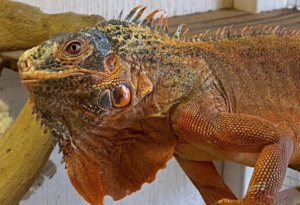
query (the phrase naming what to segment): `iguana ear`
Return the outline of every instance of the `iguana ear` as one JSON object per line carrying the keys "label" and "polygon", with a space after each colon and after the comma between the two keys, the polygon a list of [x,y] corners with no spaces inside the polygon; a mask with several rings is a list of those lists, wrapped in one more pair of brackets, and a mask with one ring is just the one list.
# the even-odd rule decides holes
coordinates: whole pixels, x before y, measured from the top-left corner
{"label": "iguana ear", "polygon": [[153,88],[153,85],[149,78],[143,73],[140,73],[138,76],[137,86],[136,91],[136,96],[138,100],[139,101],[147,95],[152,92]]}
{"label": "iguana ear", "polygon": [[[81,195],[91,204],[102,204],[103,195],[108,195],[112,196],[114,200],[118,200],[140,189],[143,183],[149,183],[154,181],[157,171],[165,167],[167,162],[173,155],[173,150],[176,141],[174,136],[170,131],[166,131],[166,119],[161,119],[153,118],[144,123],[140,131],[127,129],[117,130],[102,130],[101,135],[94,135],[84,136],[77,139],[73,139],[73,145],[67,144],[62,150],[65,156],[66,167],[70,180],[77,191]],[[158,135],[157,133],[163,133]]]}

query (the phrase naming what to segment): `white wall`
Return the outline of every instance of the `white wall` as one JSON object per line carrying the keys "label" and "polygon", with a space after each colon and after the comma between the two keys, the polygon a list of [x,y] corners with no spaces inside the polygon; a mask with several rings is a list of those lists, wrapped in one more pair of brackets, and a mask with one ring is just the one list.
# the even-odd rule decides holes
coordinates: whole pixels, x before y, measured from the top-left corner
{"label": "white wall", "polygon": [[300,0],[288,0],[288,8],[295,8],[296,7],[299,11],[300,7]]}
{"label": "white wall", "polygon": [[[235,9],[255,13],[266,11],[271,11],[277,9],[287,8],[288,4],[291,5],[295,4],[295,0],[274,0],[270,1],[260,0],[179,0],[175,1],[171,0],[133,0],[131,1],[123,0],[62,0],[13,0],[36,6],[46,13],[59,13],[72,11],[73,12],[85,14],[97,14],[102,16],[107,19],[117,16],[122,9],[126,13],[128,12],[137,5],[144,4],[149,6],[148,11],[151,11],[157,8],[165,9],[168,13],[169,17],[194,13],[199,12],[212,11],[221,9],[234,7]],[[300,5],[299,1],[297,5]]]}
{"label": "white wall", "polygon": [[85,14],[97,14],[102,16],[107,19],[109,19],[119,14],[122,9],[127,14],[131,9],[140,4],[144,4],[149,6],[148,11],[151,11],[157,8],[161,8],[167,10],[169,17],[180,15],[188,14],[213,10],[218,10],[222,8],[228,8],[232,6],[232,0],[169,0],[133,0],[131,1],[125,0],[63,0],[14,0],[17,1],[22,2],[39,7],[43,12],[50,13],[59,13],[71,11],[73,12]]}

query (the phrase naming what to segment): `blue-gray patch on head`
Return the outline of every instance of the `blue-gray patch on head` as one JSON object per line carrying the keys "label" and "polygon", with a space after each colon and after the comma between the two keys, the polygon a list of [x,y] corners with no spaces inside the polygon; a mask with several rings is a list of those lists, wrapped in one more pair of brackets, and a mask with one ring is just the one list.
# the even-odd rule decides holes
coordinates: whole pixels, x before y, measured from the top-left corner
{"label": "blue-gray patch on head", "polygon": [[79,33],[84,33],[89,35],[94,41],[96,49],[101,51],[101,52],[105,54],[112,49],[109,42],[107,38],[100,30],[96,29],[91,29],[93,30],[89,30]]}
{"label": "blue-gray patch on head", "polygon": [[56,41],[55,40],[63,38],[65,36],[70,34],[70,32],[61,32],[57,33],[49,37],[47,41],[54,41],[52,40]]}
{"label": "blue-gray patch on head", "polygon": [[93,46],[94,47],[93,51],[93,55],[91,55],[83,61],[84,62],[79,63],[79,66],[87,69],[100,71],[104,71],[103,65],[103,61],[105,58],[107,54],[111,49],[110,43],[109,42],[107,38],[101,31],[97,29],[92,29],[94,30],[87,30],[79,32],[78,34],[84,35],[91,39],[91,42],[90,42]]}

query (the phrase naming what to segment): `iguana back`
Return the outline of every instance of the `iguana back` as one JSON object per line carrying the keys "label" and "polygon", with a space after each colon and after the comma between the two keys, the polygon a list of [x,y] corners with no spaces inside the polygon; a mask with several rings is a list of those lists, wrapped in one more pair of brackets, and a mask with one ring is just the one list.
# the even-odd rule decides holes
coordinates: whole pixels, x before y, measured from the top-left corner
{"label": "iguana back", "polygon": [[201,46],[203,57],[208,64],[213,73],[219,80],[230,102],[230,111],[238,113],[242,113],[259,116],[272,121],[277,124],[282,122],[293,123],[300,123],[300,40],[299,36],[281,35],[258,35],[252,36],[247,36],[235,38],[217,40],[209,42],[204,42]]}

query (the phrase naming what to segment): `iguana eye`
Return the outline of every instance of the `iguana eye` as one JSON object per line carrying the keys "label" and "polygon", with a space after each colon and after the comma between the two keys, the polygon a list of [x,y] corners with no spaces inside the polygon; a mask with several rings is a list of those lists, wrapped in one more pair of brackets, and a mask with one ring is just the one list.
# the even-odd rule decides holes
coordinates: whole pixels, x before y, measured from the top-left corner
{"label": "iguana eye", "polygon": [[66,47],[66,49],[67,53],[73,56],[77,56],[77,55],[81,54],[82,50],[82,47],[80,42],[76,41],[69,43]]}

